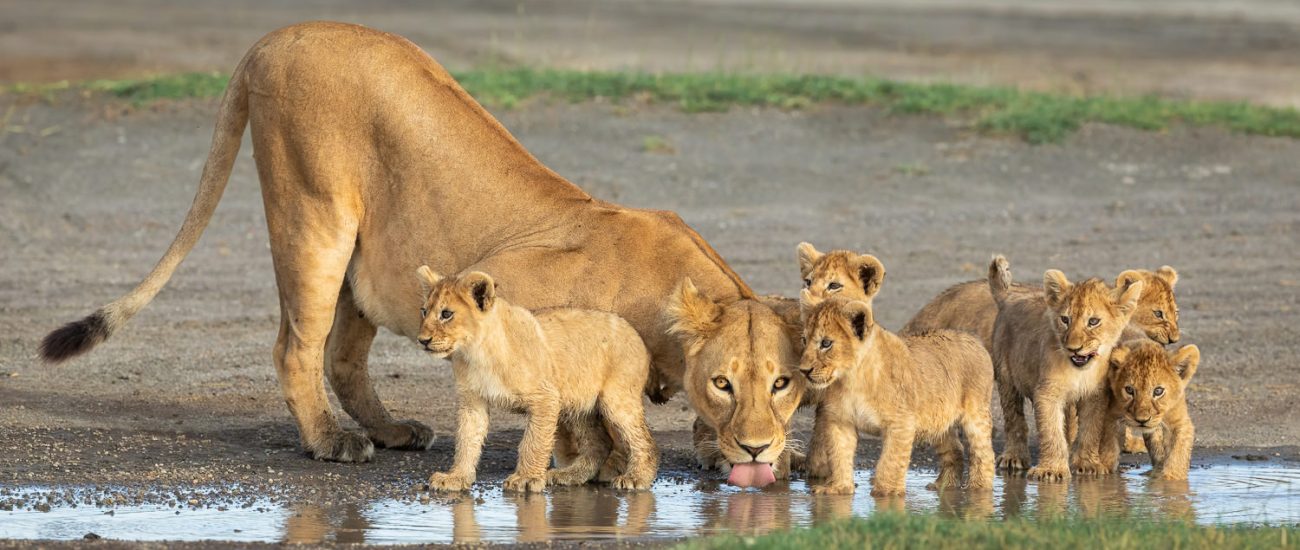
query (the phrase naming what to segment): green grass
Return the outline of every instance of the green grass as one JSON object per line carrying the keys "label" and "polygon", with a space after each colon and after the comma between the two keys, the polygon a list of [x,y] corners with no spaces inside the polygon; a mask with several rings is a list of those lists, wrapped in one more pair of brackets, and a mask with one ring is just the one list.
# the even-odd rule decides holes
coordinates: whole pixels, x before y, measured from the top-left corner
{"label": "green grass", "polygon": [[1055,520],[960,521],[922,515],[877,514],[868,519],[842,520],[810,528],[779,532],[757,537],[718,536],[682,544],[678,550],[698,550],[745,547],[759,549],[854,549],[959,548],[963,550],[1017,548],[1058,550],[1104,548],[1111,550],[1183,549],[1196,548],[1268,549],[1297,548],[1300,527],[1203,527],[1185,523],[1144,521],[1135,519]]}
{"label": "green grass", "polygon": [[[488,105],[508,108],[534,97],[545,96],[578,102],[600,98],[615,101],[637,98],[673,104],[688,112],[720,111],[739,106],[796,109],[823,102],[879,106],[893,113],[928,114],[965,118],[981,131],[1019,136],[1032,143],[1057,142],[1090,121],[1155,131],[1163,130],[1172,125],[1217,126],[1245,133],[1275,136],[1300,137],[1300,112],[1292,108],[1274,108],[1239,102],[1197,102],[1148,97],[1077,96],[1023,91],[1005,87],[986,87],[950,84],[906,83],[881,79],[815,75],[763,75],[720,73],[656,74],[633,72],[591,72],[545,69],[479,69],[454,73],[457,79],[475,98]],[[189,73],[134,80],[97,81],[76,85],[61,85],[118,96],[138,104],[162,99],[219,97],[228,77],[212,73]],[[47,93],[61,86],[16,85],[5,90],[11,93]]]}

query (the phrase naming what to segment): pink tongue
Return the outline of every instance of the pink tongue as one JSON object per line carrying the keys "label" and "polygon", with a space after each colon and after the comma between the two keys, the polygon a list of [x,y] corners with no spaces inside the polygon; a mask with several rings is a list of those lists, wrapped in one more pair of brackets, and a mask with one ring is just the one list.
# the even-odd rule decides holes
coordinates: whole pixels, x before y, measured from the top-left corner
{"label": "pink tongue", "polygon": [[739,487],[756,487],[761,488],[775,482],[775,477],[770,464],[752,462],[733,465],[728,479],[728,483]]}

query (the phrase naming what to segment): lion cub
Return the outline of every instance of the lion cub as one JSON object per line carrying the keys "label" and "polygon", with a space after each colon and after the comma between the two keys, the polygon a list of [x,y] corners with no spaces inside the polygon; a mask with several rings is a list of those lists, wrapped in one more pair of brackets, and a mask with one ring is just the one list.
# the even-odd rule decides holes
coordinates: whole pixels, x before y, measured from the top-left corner
{"label": "lion cub", "polygon": [[[1086,473],[1111,473],[1116,468],[1108,458],[1095,456],[1103,440],[1116,438],[1105,419],[1106,400],[1104,387],[1110,353],[1119,340],[1138,303],[1144,284],[1140,279],[1113,290],[1097,278],[1073,284],[1058,269],[1044,272],[1043,294],[1013,293],[1006,259],[999,254],[990,265],[988,284],[999,309],[992,337],[992,353],[1005,421],[1006,446],[997,466],[1013,470],[1023,469],[1029,461],[1027,428],[1023,406],[1025,398],[1032,398],[1039,437],[1040,453],[1038,465],[1028,470],[1029,478],[1039,480],[1066,480],[1072,469]],[[1078,454],[1071,464],[1065,425],[1065,408],[1074,403],[1079,404],[1080,427],[1079,448],[1090,452]]]}
{"label": "lion cub", "polygon": [[966,434],[971,450],[969,488],[991,490],[994,471],[990,410],[993,379],[992,362],[976,337],[955,331],[938,331],[924,335],[901,338],[876,324],[870,304],[842,299],[821,300],[805,288],[800,297],[806,310],[804,334],[807,342],[799,368],[812,386],[823,391],[815,422],[813,452],[826,454],[828,472],[814,472],[825,480],[812,488],[815,493],[846,494],[853,493],[853,460],[860,430],[882,435],[884,445],[873,474],[872,496],[902,495],[905,491],[905,477],[916,440],[934,444],[942,465],[933,487],[940,488],[961,483],[962,447],[957,434],[958,426]]}
{"label": "lion cub", "polygon": [[1143,435],[1152,465],[1151,475],[1168,480],[1187,480],[1194,435],[1194,427],[1187,410],[1185,392],[1187,386],[1197,369],[1200,359],[1199,349],[1194,345],[1183,346],[1175,352],[1166,352],[1162,346],[1150,341],[1134,340],[1114,349],[1110,357],[1111,369],[1109,375],[1110,397],[1110,418]]}
{"label": "lion cub", "polygon": [[[459,412],[455,457],[451,472],[433,473],[428,483],[433,490],[464,491],[475,481],[477,465],[487,432],[489,404],[528,413],[528,423],[519,447],[516,471],[504,481],[504,490],[538,492],[548,484],[569,485],[585,483],[595,477],[606,457],[600,422],[602,418],[627,456],[626,470],[611,481],[617,489],[647,489],[657,472],[657,448],[646,423],[641,395],[649,374],[649,355],[639,334],[623,318],[610,313],[565,308],[545,309],[534,314],[497,296],[494,280],[480,271],[445,279],[424,265],[417,272],[426,296],[419,342],[433,355],[451,358],[458,390]],[[566,467],[547,472],[559,421],[582,443],[580,455]]]}
{"label": "lion cub", "polygon": [[885,273],[884,265],[874,256],[865,254],[860,255],[846,250],[835,250],[828,253],[820,253],[811,243],[803,242],[797,246],[796,251],[804,287],[816,298],[823,298],[837,297],[850,300],[859,300],[870,304],[882,286]]}

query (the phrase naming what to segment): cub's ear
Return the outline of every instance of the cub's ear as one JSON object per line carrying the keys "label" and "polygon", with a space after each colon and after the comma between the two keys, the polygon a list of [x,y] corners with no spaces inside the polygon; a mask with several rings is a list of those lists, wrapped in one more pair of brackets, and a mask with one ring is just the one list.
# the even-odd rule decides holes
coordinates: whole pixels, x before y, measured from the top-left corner
{"label": "cub's ear", "polygon": [[1127,285],[1116,288],[1113,292],[1113,300],[1118,307],[1122,315],[1127,316],[1131,315],[1136,308],[1145,284],[1143,280],[1136,280]]}
{"label": "cub's ear", "polygon": [[463,288],[466,289],[480,311],[486,312],[494,305],[497,287],[492,277],[485,273],[476,271],[461,277],[460,282]]}
{"label": "cub's ear", "polygon": [[1178,274],[1175,269],[1170,266],[1166,265],[1161,267],[1156,271],[1156,275],[1167,282],[1171,288],[1175,287],[1178,280]]}
{"label": "cub's ear", "polygon": [[1172,360],[1182,382],[1185,387],[1195,373],[1199,365],[1200,357],[1200,353],[1198,348],[1195,344],[1183,346],[1172,354]]}
{"label": "cub's ear", "polygon": [[802,323],[806,323],[809,316],[818,304],[822,303],[825,299],[814,296],[808,288],[801,290],[799,303],[800,307],[800,318]]}
{"label": "cub's ear", "polygon": [[870,305],[865,302],[856,300],[847,303],[842,306],[842,313],[849,322],[855,336],[860,340],[864,340],[869,333],[874,323],[874,317]]}
{"label": "cub's ear", "polygon": [[855,260],[859,279],[863,287],[867,300],[871,300],[880,291],[885,275],[885,269],[882,262],[873,256],[864,254],[859,256]]}
{"label": "cub's ear", "polygon": [[1126,270],[1117,276],[1115,285],[1117,289],[1123,289],[1135,282],[1144,280],[1142,272],[1138,270]]}
{"label": "cub's ear", "polygon": [[800,268],[800,276],[805,279],[810,273],[815,262],[824,255],[817,251],[813,245],[807,242],[801,242],[797,247],[797,256]]}
{"label": "cub's ear", "polygon": [[678,337],[687,355],[693,355],[699,352],[706,339],[715,334],[719,328],[723,310],[721,306],[697,289],[690,278],[684,278],[670,294],[666,310],[666,319],[669,324],[668,332]]}
{"label": "cub's ear", "polygon": [[428,265],[421,265],[417,270],[417,275],[419,279],[422,291],[426,296],[430,293],[432,289],[443,277],[435,272]]}
{"label": "cub's ear", "polygon": [[1053,269],[1045,272],[1043,281],[1045,294],[1049,305],[1056,307],[1060,306],[1064,300],[1066,295],[1073,286],[1066,277],[1063,272]]}
{"label": "cub's ear", "polygon": [[[1122,365],[1127,361],[1129,354],[1129,349],[1122,344],[1112,349],[1109,358],[1109,362],[1112,367],[1117,367]],[[1117,371],[1113,369],[1110,371],[1112,375]]]}

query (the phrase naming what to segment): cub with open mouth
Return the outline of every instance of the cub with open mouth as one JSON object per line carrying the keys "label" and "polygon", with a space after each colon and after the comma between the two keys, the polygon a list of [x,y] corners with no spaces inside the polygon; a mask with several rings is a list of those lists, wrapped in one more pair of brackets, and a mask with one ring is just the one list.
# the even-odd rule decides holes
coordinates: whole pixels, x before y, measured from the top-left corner
{"label": "cub with open mouth", "polygon": [[[457,386],[459,411],[454,463],[450,471],[434,473],[429,480],[431,490],[462,491],[472,486],[489,424],[489,405],[526,412],[529,420],[519,447],[517,470],[504,481],[503,488],[509,491],[540,492],[546,485],[572,485],[585,483],[596,477],[610,453],[603,429],[607,426],[627,464],[610,483],[616,489],[647,489],[654,480],[658,464],[658,451],[645,420],[642,393],[649,375],[650,359],[641,337],[627,321],[612,313],[570,308],[551,308],[534,313],[498,298],[494,279],[480,271],[445,279],[424,265],[417,271],[426,296],[418,341],[430,354],[451,358]],[[578,444],[578,456],[563,468],[547,471],[556,440],[555,433],[561,421]]]}
{"label": "cub with open mouth", "polygon": [[[1095,278],[1072,284],[1060,270],[1045,271],[1042,294],[1014,292],[1006,259],[998,255],[989,266],[988,284],[999,310],[993,329],[992,352],[1005,422],[1006,444],[997,466],[1011,470],[1025,469],[1029,461],[1027,425],[1022,404],[1031,397],[1039,436],[1039,463],[1028,471],[1030,479],[1059,481],[1070,479],[1071,470],[1086,474],[1114,473],[1118,457],[1102,456],[1112,446],[1101,444],[1119,437],[1112,422],[1105,422],[1107,404],[1104,390],[1109,356],[1129,322],[1143,289],[1144,281],[1135,278],[1114,289]],[[1068,404],[1078,405],[1079,427],[1076,451],[1071,455],[1066,433],[1065,410]]]}

